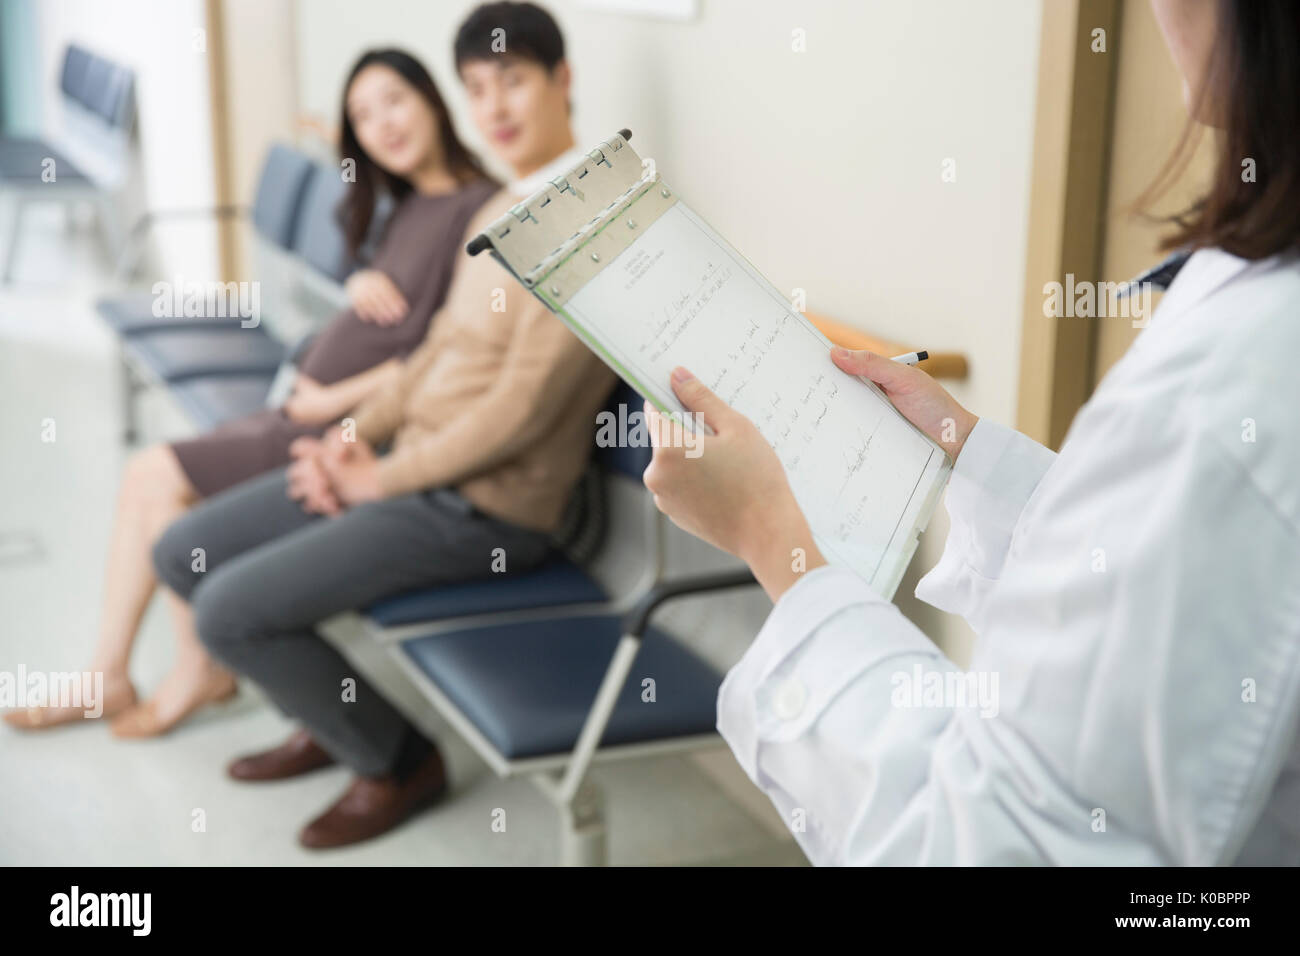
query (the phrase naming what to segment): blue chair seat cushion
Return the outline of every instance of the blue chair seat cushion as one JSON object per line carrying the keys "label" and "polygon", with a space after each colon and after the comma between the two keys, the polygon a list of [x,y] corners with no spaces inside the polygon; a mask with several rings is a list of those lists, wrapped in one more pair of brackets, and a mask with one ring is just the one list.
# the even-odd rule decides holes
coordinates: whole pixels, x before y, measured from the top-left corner
{"label": "blue chair seat cushion", "polygon": [[[0,141],[0,178],[16,183],[32,182],[55,186],[60,182],[70,182],[83,183],[87,181],[86,175],[61,152],[43,140],[18,138],[6,138]],[[55,178],[48,184],[44,179],[46,158],[54,161],[53,173]]]}
{"label": "blue chair seat cushion", "polygon": [[5,136],[0,138],[0,158],[7,158],[13,156],[20,156],[24,157],[48,155],[55,152],[54,148],[44,138]]}
{"label": "blue chair seat cushion", "polygon": [[585,571],[559,552],[555,553],[536,568],[506,576],[495,575],[465,582],[412,591],[376,602],[362,612],[373,622],[383,627],[390,627],[441,620],[457,616],[579,603],[597,603],[607,600],[607,593]]}
{"label": "blue chair seat cushion", "polygon": [[[605,615],[514,623],[417,638],[403,642],[402,651],[447,696],[505,758],[515,759],[567,752],[573,748],[621,635],[621,621],[615,617]],[[716,730],[716,702],[722,676],[680,643],[650,627],[641,645],[602,739],[603,747],[711,733]],[[654,679],[654,701],[642,700],[644,679]]]}
{"label": "blue chair seat cushion", "polygon": [[96,309],[101,318],[120,336],[166,329],[185,329],[240,328],[243,320],[237,316],[154,316],[153,305],[156,298],[151,292],[136,292],[101,299],[96,304]]}
{"label": "blue chair seat cushion", "polygon": [[247,416],[264,408],[273,380],[271,376],[242,375],[234,377],[197,377],[175,383],[168,390],[193,424],[203,431],[208,431],[226,422]]}
{"label": "blue chair seat cushion", "polygon": [[164,381],[173,382],[200,375],[254,374],[259,375],[273,374],[287,355],[282,344],[258,328],[235,328],[225,329],[168,329],[136,334],[124,339],[124,349],[128,356],[140,363]]}

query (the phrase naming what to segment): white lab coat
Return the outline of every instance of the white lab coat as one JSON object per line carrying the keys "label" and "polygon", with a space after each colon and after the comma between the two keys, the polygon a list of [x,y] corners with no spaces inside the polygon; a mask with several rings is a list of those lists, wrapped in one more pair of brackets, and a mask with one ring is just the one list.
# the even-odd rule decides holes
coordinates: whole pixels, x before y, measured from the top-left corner
{"label": "white lab coat", "polygon": [[1145,329],[1080,411],[1058,455],[1007,428],[982,420],[969,435],[946,493],[952,528],[942,558],[915,590],[920,599],[966,618],[978,635],[969,671],[997,684],[996,715],[951,695],[917,707],[916,675],[957,670],[916,627],[847,568],[815,568],[782,596],[749,650],[727,675],[718,698],[718,727],[752,780],[769,795],[811,860],[820,864],[1157,864],[1300,863],[1300,332],[1300,264],[1293,260],[1249,262],[1209,249],[1189,259]]}

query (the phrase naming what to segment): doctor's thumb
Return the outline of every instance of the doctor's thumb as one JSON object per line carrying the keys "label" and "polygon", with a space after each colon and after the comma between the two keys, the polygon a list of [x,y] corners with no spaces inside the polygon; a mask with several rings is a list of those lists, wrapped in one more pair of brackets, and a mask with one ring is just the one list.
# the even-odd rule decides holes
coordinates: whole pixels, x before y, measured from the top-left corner
{"label": "doctor's thumb", "polygon": [[840,346],[836,346],[831,349],[832,360],[841,369],[852,374],[864,376],[888,391],[916,382],[917,376],[926,376],[925,372],[912,366],[905,365],[868,350],[850,350]]}
{"label": "doctor's thumb", "polygon": [[672,371],[672,386],[676,395],[687,410],[702,413],[705,421],[715,431],[731,411],[730,407],[718,396],[684,367],[679,366]]}

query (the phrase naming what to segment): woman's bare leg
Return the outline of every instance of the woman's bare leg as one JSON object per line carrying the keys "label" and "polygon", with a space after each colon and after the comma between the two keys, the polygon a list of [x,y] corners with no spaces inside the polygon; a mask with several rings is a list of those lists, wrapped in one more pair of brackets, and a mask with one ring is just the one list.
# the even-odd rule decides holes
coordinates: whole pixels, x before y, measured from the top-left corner
{"label": "woman's bare leg", "polygon": [[236,677],[210,657],[198,638],[190,605],[168,591],[177,643],[177,658],[172,670],[149,700],[131,707],[111,722],[111,729],[114,735],[125,738],[141,738],[157,736],[167,732],[191,714],[206,705],[228,699],[236,693]]}
{"label": "woman's bare leg", "polygon": [[[136,453],[127,463],[119,492],[107,560],[100,631],[92,656],[91,671],[104,673],[102,717],[113,717],[136,703],[136,696],[128,675],[129,656],[138,628],[157,584],[152,561],[152,546],[165,527],[198,498],[169,445],[158,445]],[[46,707],[13,712],[4,716],[10,725],[25,729],[48,727],[84,718],[84,708]]]}

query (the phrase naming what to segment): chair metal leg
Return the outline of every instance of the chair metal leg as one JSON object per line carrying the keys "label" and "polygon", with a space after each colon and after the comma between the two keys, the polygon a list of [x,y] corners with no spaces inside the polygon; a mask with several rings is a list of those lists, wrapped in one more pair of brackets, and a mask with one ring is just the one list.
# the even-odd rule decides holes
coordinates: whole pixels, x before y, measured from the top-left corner
{"label": "chair metal leg", "polygon": [[561,782],[562,778],[553,772],[533,774],[531,781],[556,807],[560,820],[560,864],[564,866],[604,866],[608,864],[603,793],[594,782],[585,779],[575,794],[567,793]]}
{"label": "chair metal leg", "polygon": [[98,234],[106,255],[107,261],[115,271],[120,267],[126,244],[125,231],[122,227],[118,211],[112,196],[105,192],[99,192],[93,203]]}
{"label": "chair metal leg", "polygon": [[134,446],[139,438],[138,427],[137,400],[139,394],[143,389],[124,358],[121,362],[123,381],[122,391],[123,405],[123,442],[128,447]]}
{"label": "chair metal leg", "polygon": [[587,780],[568,807],[561,807],[561,864],[565,866],[608,866],[607,832],[604,814],[604,798],[599,786]]}
{"label": "chair metal leg", "polygon": [[606,831],[603,793],[588,777],[589,768],[640,646],[637,635],[624,634],[616,648],[566,768],[562,774],[540,774],[533,777],[534,782],[559,810],[561,817],[561,864],[568,866],[607,865]]}
{"label": "chair metal leg", "polygon": [[566,772],[560,784],[562,793],[567,797],[574,797],[585,778],[593,756],[601,740],[640,647],[640,640],[636,635],[626,634],[621,637],[579,736]]}
{"label": "chair metal leg", "polygon": [[17,258],[18,246],[22,220],[26,204],[25,198],[21,195],[15,195],[13,201],[13,206],[9,230],[8,240],[5,246],[5,256],[3,269],[0,273],[0,283],[7,284],[13,281],[14,269]]}

